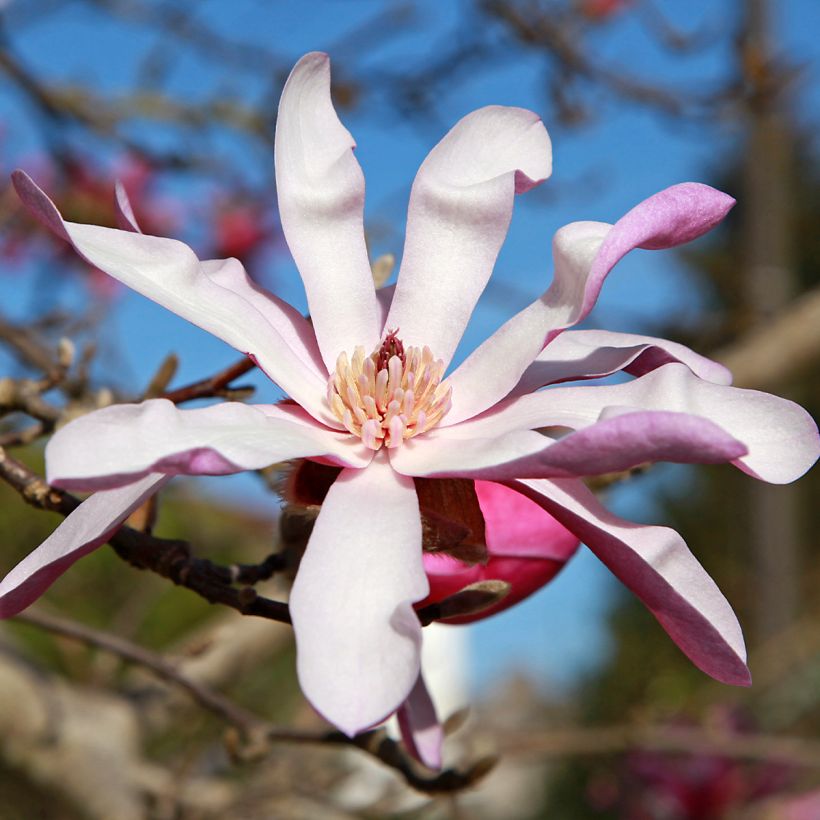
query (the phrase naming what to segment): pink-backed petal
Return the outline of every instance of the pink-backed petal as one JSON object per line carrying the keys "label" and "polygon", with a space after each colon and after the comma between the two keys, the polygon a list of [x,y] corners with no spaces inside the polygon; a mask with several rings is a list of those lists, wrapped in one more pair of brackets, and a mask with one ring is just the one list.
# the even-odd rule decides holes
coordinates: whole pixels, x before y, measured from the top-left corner
{"label": "pink-backed petal", "polygon": [[635,248],[654,250],[666,249],[687,243],[703,235],[720,223],[735,204],[733,197],[701,183],[688,182],[672,186],[639,203],[615,224],[597,254],[583,289],[583,296],[577,314],[573,311],[571,319],[573,325],[586,317],[594,305],[606,276],[620,259]]}
{"label": "pink-backed petal", "polygon": [[554,578],[579,547],[578,538],[532,500],[505,485],[483,481],[475,481],[475,488],[485,523],[485,532],[489,558],[486,564],[468,565],[442,553],[424,553],[424,564],[430,585],[430,596],[418,606],[439,601],[456,593],[468,585],[482,580],[500,580],[511,584],[510,592],[497,604],[473,615],[447,619],[446,624],[465,624],[489,617],[514,605],[535,592]]}
{"label": "pink-backed petal", "polygon": [[638,525],[616,517],[602,507],[591,492],[579,480],[568,479],[552,481],[517,481],[512,486],[526,494],[572,531],[587,545],[624,585],[640,598],[686,655],[703,671],[724,683],[745,686],[751,683],[741,629],[728,602],[676,532],[664,527]]}
{"label": "pink-backed petal", "polygon": [[524,109],[493,106],[474,111],[459,121],[426,158],[417,175],[411,192],[404,250],[394,300],[385,326],[399,329],[404,345],[429,346],[437,358],[449,363],[475,305],[490,276],[511,219],[514,195],[543,182],[551,172],[551,147],[548,134],[537,115]]}
{"label": "pink-backed petal", "polygon": [[364,181],[361,169],[353,155],[354,140],[335,114],[330,95],[330,69],[327,55],[314,52],[303,57],[292,70],[281,96],[275,134],[275,159],[279,212],[284,234],[303,281],[319,346],[328,371],[334,371],[338,354],[362,344],[369,352],[379,341],[379,315],[363,229]]}
{"label": "pink-backed petal", "polygon": [[105,489],[130,483],[148,473],[200,475],[219,475],[257,469],[294,458],[319,457],[338,465],[364,467],[369,463],[373,453],[346,433],[338,433],[275,409],[230,402],[202,408],[181,410],[168,400],[154,399],[139,404],[110,406],[82,416],[66,425],[53,436],[46,447],[48,481],[65,488],[83,490]]}
{"label": "pink-backed petal", "polygon": [[431,770],[440,770],[442,763],[442,748],[444,737],[443,728],[439,722],[434,704],[420,672],[417,680],[407,699],[397,711],[397,718],[402,740],[412,756]]}
{"label": "pink-backed petal", "polygon": [[45,592],[47,588],[75,562],[96,548],[104,544],[129,515],[160,489],[170,478],[164,475],[151,474],[127,486],[96,493],[79,505],[41,545],[10,571],[0,583],[0,618],[12,617],[24,609]]}
{"label": "pink-backed petal", "polygon": [[443,422],[449,425],[478,414],[507,395],[548,342],[563,330],[583,320],[594,305],[606,276],[622,257],[635,248],[658,249],[673,247],[695,239],[719,223],[734,204],[734,199],[708,186],[697,183],[683,183],[666,189],[638,204],[613,226],[590,222],[574,223],[559,230],[553,240],[555,269],[553,282],[544,295],[510,320],[476,350],[450,377],[453,388],[453,408]]}
{"label": "pink-backed petal", "polygon": [[733,461],[747,454],[747,447],[708,419],[682,413],[628,410],[609,414],[601,420],[557,440],[526,430],[513,431],[492,439],[448,438],[445,431],[405,444],[400,452],[391,456],[391,463],[398,472],[419,477],[468,477],[505,482],[517,478],[557,478],[590,476],[626,470],[641,464],[660,461],[709,464]]}
{"label": "pink-backed petal", "polygon": [[622,370],[635,376],[639,376],[670,362],[682,362],[699,377],[717,384],[731,385],[732,377],[730,371],[719,363],[702,356],[683,345],[660,338],[599,330],[569,330],[562,333],[550,342],[527,369],[510,395],[517,396],[529,393],[546,385],[575,380],[602,378]]}
{"label": "pink-backed petal", "polygon": [[553,426],[561,426],[577,429],[594,425],[609,408],[622,408],[683,413],[709,420],[746,446],[748,453],[732,461],[738,468],[757,478],[773,483],[787,483],[797,479],[812,466],[820,454],[820,440],[815,422],[805,410],[793,402],[762,392],[711,383],[698,378],[684,364],[670,363],[629,382],[615,385],[589,385],[574,387],[554,387],[504,402],[482,416],[447,429],[447,438],[495,438],[511,432]]}
{"label": "pink-backed petal", "polygon": [[91,264],[140,293],[206,330],[244,353],[249,354],[278,385],[319,419],[335,427],[336,422],[326,408],[326,376],[310,364],[303,348],[292,349],[288,342],[299,338],[307,346],[305,320],[281,302],[251,286],[235,260],[202,263],[189,247],[179,241],[113,229],[64,221],[51,201],[23,171],[15,171],[12,177],[17,193],[30,212],[57,235],[73,245],[76,251]]}
{"label": "pink-backed petal", "polygon": [[395,473],[381,454],[364,470],[345,469],[333,484],[323,504],[296,577],[289,602],[297,644],[297,669],[302,692],[325,718],[351,736],[383,720],[404,702],[418,679],[422,630],[411,604],[425,597],[429,587],[422,567],[420,514],[413,481]]}

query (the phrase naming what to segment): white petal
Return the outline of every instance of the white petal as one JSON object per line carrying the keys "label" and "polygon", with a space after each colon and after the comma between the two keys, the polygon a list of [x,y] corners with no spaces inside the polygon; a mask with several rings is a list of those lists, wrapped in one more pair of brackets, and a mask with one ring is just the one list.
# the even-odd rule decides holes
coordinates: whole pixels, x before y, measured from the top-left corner
{"label": "white petal", "polygon": [[138,233],[64,221],[51,200],[20,170],[11,176],[22,202],[44,225],[71,244],[82,257],[124,284],[206,330],[254,359],[265,372],[290,396],[330,426],[338,426],[325,405],[326,377],[310,360],[311,332],[305,320],[284,303],[250,283],[237,260],[201,262],[189,247],[178,241]]}
{"label": "white petal", "polygon": [[345,469],[332,486],[322,506],[292,589],[290,606],[297,643],[297,668],[302,692],[325,718],[351,736],[385,719],[405,701],[419,676],[421,628],[411,604],[426,597],[429,587],[422,565],[420,516],[413,480],[397,475],[381,455],[364,470]]}
{"label": "white petal", "polygon": [[372,456],[361,443],[346,433],[337,433],[321,426],[305,414],[301,417],[275,406],[254,406],[231,402],[182,411],[168,400],[156,399],[136,405],[115,405],[90,413],[71,422],[53,436],[45,449],[49,481],[65,488],[92,490],[121,486],[149,473],[201,475],[218,475],[263,468],[292,458],[321,457],[335,463],[364,467]]}
{"label": "white petal", "polygon": [[95,493],[86,500],[64,520],[46,540],[8,573],[0,584],[0,618],[12,617],[24,609],[45,592],[48,587],[79,559],[106,542],[128,516],[162,487],[171,478],[153,473],[127,486]]}
{"label": "white petal", "polygon": [[723,365],[700,355],[683,345],[661,338],[600,330],[569,330],[562,333],[550,342],[527,369],[510,395],[517,396],[529,393],[543,386],[560,382],[604,377],[623,370],[635,376],[639,376],[668,363],[676,361],[683,363],[699,377],[717,384],[731,385],[732,375]]}
{"label": "white petal", "polygon": [[282,93],[276,127],[275,158],[279,211],[284,234],[305,286],[309,308],[321,352],[328,371],[333,372],[338,355],[343,351],[351,353],[358,344],[371,351],[379,341],[379,314],[363,230],[364,178],[352,151],[356,144],[335,114],[330,95],[330,69],[327,54],[311,53],[302,58],[293,69]]}
{"label": "white petal", "polygon": [[523,192],[546,179],[551,171],[551,146],[547,132],[537,115],[524,109],[490,106],[468,114],[432,150],[418,172],[411,193],[404,250],[394,299],[385,327],[399,329],[404,345],[429,346],[437,358],[449,363],[479,297],[485,287],[506,234],[512,213],[514,194]]}

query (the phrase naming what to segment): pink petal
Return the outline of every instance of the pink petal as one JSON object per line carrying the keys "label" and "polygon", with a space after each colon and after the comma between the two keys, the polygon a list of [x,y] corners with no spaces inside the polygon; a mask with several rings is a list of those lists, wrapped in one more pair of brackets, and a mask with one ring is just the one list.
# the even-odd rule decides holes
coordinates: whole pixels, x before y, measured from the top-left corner
{"label": "pink petal", "polygon": [[297,669],[302,690],[322,716],[351,736],[383,720],[405,702],[419,675],[421,627],[411,605],[428,594],[428,584],[422,568],[420,515],[413,481],[396,474],[382,456],[377,456],[365,470],[344,469],[327,494],[297,574],[289,602],[297,643]]}
{"label": "pink petal", "polygon": [[820,453],[817,427],[810,415],[796,403],[766,393],[711,383],[700,379],[682,364],[670,363],[634,380],[622,384],[551,388],[507,401],[482,416],[447,429],[447,438],[495,438],[510,432],[553,426],[562,426],[579,429],[596,423],[608,408],[624,408],[689,414],[711,421],[747,448],[748,454],[733,460],[735,466],[755,477],[773,483],[787,483],[797,479],[813,465]]}
{"label": "pink petal", "polygon": [[434,705],[420,672],[418,678],[407,699],[397,711],[397,718],[403,742],[412,756],[430,769],[439,770],[442,764],[442,746],[444,738],[443,728],[439,722]]}
{"label": "pink petal", "polygon": [[363,230],[364,179],[360,168],[352,153],[355,143],[336,115],[331,101],[329,61],[327,55],[316,52],[304,56],[292,70],[282,94],[276,127],[275,158],[279,211],[284,234],[303,281],[318,342],[327,368],[333,372],[339,354],[344,351],[351,353],[356,345],[363,345],[369,353],[379,341],[378,309]]}
{"label": "pink petal", "polygon": [[404,345],[429,346],[437,357],[449,362],[478,299],[484,289],[509,226],[515,193],[523,192],[545,180],[551,172],[551,146],[546,130],[537,115],[524,109],[493,106],[478,110],[464,117],[430,153],[418,172],[411,194],[404,251],[397,286],[386,327],[399,329]]}
{"label": "pink petal", "polygon": [[155,493],[170,479],[163,475],[151,474],[129,485],[96,493],[88,498],[61,523],[49,538],[11,570],[0,583],[0,618],[12,617],[24,609],[45,592],[48,587],[76,561],[107,541],[129,515]]}
{"label": "pink petal", "polygon": [[485,520],[485,534],[490,556],[497,557],[550,559],[564,563],[574,554],[578,546],[577,538],[540,507],[525,496],[502,484],[480,480],[475,482],[475,488],[481,510]]}
{"label": "pink petal", "polygon": [[430,596],[418,606],[438,601],[456,593],[468,585],[483,580],[501,580],[511,584],[510,592],[498,604],[473,615],[448,619],[446,624],[465,624],[489,617],[523,600],[553,579],[577,550],[579,540],[538,505],[525,496],[504,485],[476,480],[475,487],[484,520],[489,559],[485,565],[468,565],[446,555],[437,553],[424,553],[424,564],[430,585]]}
{"label": "pink petal", "polygon": [[551,338],[585,318],[594,305],[606,276],[620,259],[633,248],[659,249],[676,246],[698,237],[719,223],[735,202],[731,197],[702,184],[685,183],[668,188],[640,203],[612,226],[593,222],[574,223],[558,230],[553,241],[555,271],[553,283],[545,294],[510,320],[476,350],[450,377],[453,388],[453,407],[444,423],[450,425],[478,414],[508,394]]}
{"label": "pink petal", "polygon": [[672,186],[650,197],[637,205],[617,222],[601,247],[591,269],[585,286],[578,316],[573,316],[573,324],[584,319],[594,305],[604,280],[612,268],[630,251],[636,248],[658,250],[679,246],[700,237],[721,222],[736,202],[731,196],[703,184],[690,182]]}
{"label": "pink petal", "polygon": [[571,480],[514,482],[513,486],[539,504],[581,539],[619,579],[640,598],[686,655],[703,671],[722,682],[735,685],[750,685],[751,679],[746,664],[746,652],[739,624],[727,601],[675,531],[664,527],[638,525],[618,518],[603,508],[588,489],[579,481]]}
{"label": "pink petal", "polygon": [[731,385],[731,373],[722,365],[698,354],[683,345],[660,338],[599,330],[569,330],[562,333],[550,342],[527,369],[510,395],[517,396],[526,394],[546,385],[573,380],[601,378],[622,370],[635,376],[639,376],[670,362],[682,362],[699,377],[717,384]]}
{"label": "pink petal", "polygon": [[721,463],[738,459],[747,453],[746,446],[707,419],[682,413],[631,411],[611,413],[598,422],[557,440],[526,430],[516,430],[494,438],[448,438],[446,430],[404,445],[400,452],[390,457],[395,470],[407,475],[430,477],[470,477],[501,481],[523,478],[552,478],[589,476],[621,471],[649,462],[664,461],[683,463]]}
{"label": "pink petal", "polygon": [[64,221],[51,201],[23,171],[15,171],[12,177],[17,193],[30,212],[57,235],[73,245],[76,251],[92,265],[254,358],[262,369],[287,393],[319,418],[337,427],[325,403],[326,373],[318,370],[311,360],[310,330],[305,320],[283,302],[251,285],[237,260],[200,262],[188,246],[175,240],[149,236],[138,233]]}
{"label": "pink petal", "polygon": [[66,425],[53,436],[46,447],[46,461],[49,481],[62,487],[81,490],[105,489],[128,484],[149,473],[201,475],[218,475],[263,468],[278,462],[301,457],[321,457],[337,464],[364,467],[373,455],[350,435],[335,432],[273,407],[253,406],[232,402],[182,411],[166,399],[153,399],[137,405],[114,405],[83,416]]}

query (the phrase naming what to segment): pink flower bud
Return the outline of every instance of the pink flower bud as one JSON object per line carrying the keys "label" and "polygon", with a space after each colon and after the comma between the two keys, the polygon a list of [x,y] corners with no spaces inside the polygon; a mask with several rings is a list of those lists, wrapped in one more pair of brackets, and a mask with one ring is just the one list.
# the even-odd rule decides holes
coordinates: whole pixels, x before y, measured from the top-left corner
{"label": "pink flower bud", "polygon": [[519,493],[501,484],[475,480],[475,489],[485,522],[485,532],[489,558],[486,564],[469,565],[443,553],[424,553],[424,565],[430,584],[430,595],[418,607],[437,602],[456,593],[467,585],[485,580],[502,580],[511,584],[511,591],[501,602],[481,612],[443,621],[452,624],[462,624],[488,617],[519,602],[552,580],[579,547],[578,539],[535,503]]}

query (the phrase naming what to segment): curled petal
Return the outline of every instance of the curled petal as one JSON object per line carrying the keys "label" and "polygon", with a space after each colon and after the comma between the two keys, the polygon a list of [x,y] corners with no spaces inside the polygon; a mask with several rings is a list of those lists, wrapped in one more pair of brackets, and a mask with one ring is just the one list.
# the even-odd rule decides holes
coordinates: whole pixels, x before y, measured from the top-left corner
{"label": "curled petal", "polygon": [[15,170],[12,179],[19,196],[30,212],[58,236],[69,242],[82,257],[124,284],[206,330],[254,359],[265,372],[287,393],[318,418],[336,426],[325,406],[326,373],[318,369],[312,359],[310,328],[305,319],[279,299],[252,285],[238,260],[200,261],[189,247],[179,241],[144,235],[133,230],[135,223],[126,231],[64,221],[53,203],[24,172]]}
{"label": "curled petal", "polygon": [[733,198],[707,186],[696,183],[685,183],[670,187],[640,203],[612,226],[593,222],[572,223],[559,230],[552,241],[555,268],[553,283],[544,295],[511,319],[477,349],[450,377],[453,388],[453,407],[444,423],[450,425],[476,415],[508,395],[551,338],[585,318],[593,307],[606,277],[617,262],[633,248],[659,249],[671,247],[693,240],[718,224],[734,204]]}
{"label": "curled petal", "polygon": [[397,711],[397,718],[403,742],[413,757],[430,769],[439,770],[442,764],[442,747],[444,736],[443,728],[438,719],[434,704],[420,672],[417,680],[407,699]]}
{"label": "curled petal", "polygon": [[438,358],[449,363],[475,305],[490,276],[511,219],[514,196],[544,181],[551,172],[551,147],[548,134],[537,115],[524,109],[490,106],[463,117],[428,156],[417,174],[411,193],[404,250],[397,286],[386,327],[400,329],[404,344],[430,347]]}
{"label": "curled petal", "polygon": [[422,566],[420,514],[412,480],[396,474],[380,455],[364,470],[344,469],[328,492],[311,535],[291,593],[290,606],[297,645],[297,669],[301,688],[314,707],[329,721],[351,736],[387,718],[407,699],[419,676],[421,627],[411,605],[426,596],[429,588]]}
{"label": "curled petal", "polygon": [[539,504],[582,540],[627,588],[639,597],[685,654],[703,671],[724,683],[745,686],[751,683],[742,633],[736,617],[726,599],[675,531],[664,527],[639,525],[617,518],[602,507],[591,492],[579,481],[571,480],[514,482],[512,486]]}
{"label": "curled petal", "polygon": [[562,333],[550,342],[527,369],[510,395],[515,396],[525,395],[546,385],[567,381],[602,378],[622,370],[635,376],[640,376],[671,362],[684,363],[696,376],[718,384],[731,385],[731,372],[721,364],[700,355],[683,345],[660,338],[599,330],[569,330]]}
{"label": "curled petal", "polygon": [[504,482],[517,478],[556,478],[590,476],[626,470],[649,462],[664,461],[680,463],[721,463],[735,460],[747,454],[747,447],[708,419],[681,413],[634,411],[616,408],[599,421],[557,440],[526,430],[511,431],[494,438],[450,438],[443,432],[407,445],[391,459],[396,470],[409,475],[429,477],[471,477]]}
{"label": "curled petal", "polygon": [[96,490],[125,485],[149,473],[200,475],[221,475],[262,468],[278,462],[301,457],[320,457],[336,463],[361,467],[369,462],[372,454],[349,436],[322,427],[305,414],[301,416],[273,406],[252,406],[233,402],[182,411],[166,399],[153,399],[137,405],[114,405],[80,417],[59,430],[47,444],[46,458],[49,481],[62,487],[80,490]]}
{"label": "curled petal", "polygon": [[43,543],[8,573],[0,584],[0,618],[12,617],[24,609],[45,592],[52,583],[79,559],[107,541],[129,515],[160,489],[170,478],[164,475],[150,474],[127,486],[95,493],[77,507]]}
{"label": "curled petal", "polygon": [[578,429],[595,424],[603,415],[612,414],[611,408],[679,413],[708,419],[746,447],[747,453],[732,460],[734,465],[756,478],[773,483],[786,483],[796,480],[812,466],[820,453],[820,440],[815,422],[805,410],[793,402],[762,392],[711,383],[698,378],[684,365],[671,362],[637,379],[622,384],[551,388],[504,402],[484,415],[447,430],[447,436],[471,438],[500,436],[504,433],[553,426],[561,426]]}
{"label": "curled petal", "polygon": [[358,344],[373,350],[380,338],[379,312],[365,243],[363,223],[364,177],[352,151],[356,143],[335,114],[330,95],[330,69],[327,55],[315,52],[304,56],[292,70],[281,96],[275,136],[275,160],[279,210],[284,235],[303,280],[317,339],[328,371],[333,372],[338,354],[344,351],[352,352]]}
{"label": "curled petal", "polygon": [[121,181],[117,180],[115,184],[115,199],[114,203],[117,222],[120,229],[137,233],[143,233],[139,225],[126,190]]}

